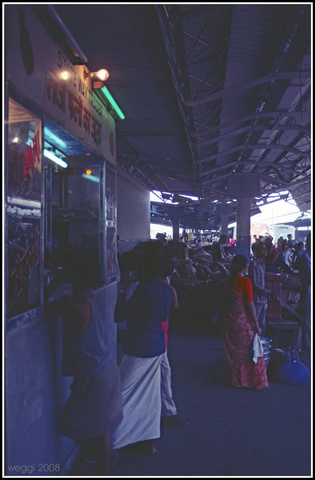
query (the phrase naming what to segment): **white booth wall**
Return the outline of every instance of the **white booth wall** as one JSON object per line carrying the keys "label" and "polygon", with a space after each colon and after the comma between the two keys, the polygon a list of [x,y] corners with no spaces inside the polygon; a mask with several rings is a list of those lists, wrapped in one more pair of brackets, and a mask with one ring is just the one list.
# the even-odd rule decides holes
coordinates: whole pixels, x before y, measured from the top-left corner
{"label": "white booth wall", "polygon": [[150,239],[150,191],[121,168],[117,167],[117,232],[119,236],[119,243],[118,252],[122,253],[127,250],[130,250],[140,242]]}

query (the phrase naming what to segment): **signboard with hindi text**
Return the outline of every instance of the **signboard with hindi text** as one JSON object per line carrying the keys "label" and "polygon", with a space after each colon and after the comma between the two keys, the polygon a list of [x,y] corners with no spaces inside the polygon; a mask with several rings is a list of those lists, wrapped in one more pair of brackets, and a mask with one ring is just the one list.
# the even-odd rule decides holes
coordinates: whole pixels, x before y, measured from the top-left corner
{"label": "signboard with hindi text", "polygon": [[[88,72],[86,65],[73,65],[67,56],[48,32],[33,11],[22,4],[17,7],[11,8],[7,5],[6,70],[6,77],[10,85],[34,104],[53,120],[97,154],[115,163],[115,121],[91,86],[91,79],[84,74]],[[25,36],[27,31],[28,37],[27,45],[21,41],[21,34]]]}

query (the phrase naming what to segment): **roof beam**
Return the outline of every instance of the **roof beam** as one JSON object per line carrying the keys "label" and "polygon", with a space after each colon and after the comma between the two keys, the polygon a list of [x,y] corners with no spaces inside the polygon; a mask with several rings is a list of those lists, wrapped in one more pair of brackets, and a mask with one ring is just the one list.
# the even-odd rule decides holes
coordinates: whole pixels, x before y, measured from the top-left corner
{"label": "roof beam", "polygon": [[308,128],[296,125],[276,125],[270,128],[263,126],[253,126],[249,125],[249,126],[244,127],[216,137],[206,141],[196,144],[196,148],[200,148],[214,144],[222,140],[223,139],[242,134],[248,132],[270,131],[271,132],[283,130],[293,130],[307,134],[310,133],[310,129]]}
{"label": "roof beam", "polygon": [[278,149],[286,151],[293,153],[298,156],[309,158],[311,158],[310,153],[304,152],[291,147],[285,145],[275,144],[266,145],[264,144],[256,144],[252,145],[245,145],[247,146],[240,145],[224,152],[217,153],[205,158],[199,160],[198,163],[203,163],[218,158],[227,156],[238,151],[253,150],[257,149],[262,150],[267,150]]}
{"label": "roof beam", "polygon": [[291,80],[295,78],[300,80],[304,79],[309,80],[311,75],[309,71],[305,72],[301,71],[296,72],[285,72],[271,73],[266,75],[244,83],[227,88],[215,93],[208,95],[196,100],[189,99],[183,100],[184,104],[187,106],[192,107],[209,103],[222,97],[226,97],[230,95],[234,95],[254,87],[265,83],[272,82],[278,80]]}
{"label": "roof beam", "polygon": [[[282,166],[284,165],[276,164],[271,162],[263,161],[252,161],[248,160],[250,161],[236,161],[210,170],[210,171],[202,173],[199,175],[202,177],[206,176],[210,174],[216,174],[220,171],[222,170],[226,170],[227,168],[236,167],[240,165],[257,166],[259,167],[264,166],[268,168],[273,168],[276,170],[278,170],[286,173],[291,174],[297,173],[296,170],[289,168]],[[302,176],[308,177],[308,174],[302,172]],[[300,172],[299,177],[301,174]]]}
{"label": "roof beam", "polygon": [[258,120],[262,118],[275,118],[278,122],[282,119],[301,117],[301,111],[287,112],[280,111],[270,112],[257,112],[259,111],[253,113],[236,119],[232,121],[217,125],[203,130],[199,132],[198,131],[194,131],[190,133],[191,137],[196,137],[200,136],[201,137],[215,132],[220,130],[224,128],[232,127],[233,128],[234,126],[253,119],[257,119]]}

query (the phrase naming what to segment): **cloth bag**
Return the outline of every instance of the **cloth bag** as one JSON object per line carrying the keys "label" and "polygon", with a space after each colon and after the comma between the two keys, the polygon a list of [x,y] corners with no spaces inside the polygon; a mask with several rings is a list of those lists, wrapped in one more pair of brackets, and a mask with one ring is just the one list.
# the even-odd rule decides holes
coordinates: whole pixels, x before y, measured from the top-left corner
{"label": "cloth bag", "polygon": [[262,357],[264,353],[264,352],[260,337],[258,333],[256,333],[253,338],[252,345],[252,359],[254,363],[257,363],[258,357]]}

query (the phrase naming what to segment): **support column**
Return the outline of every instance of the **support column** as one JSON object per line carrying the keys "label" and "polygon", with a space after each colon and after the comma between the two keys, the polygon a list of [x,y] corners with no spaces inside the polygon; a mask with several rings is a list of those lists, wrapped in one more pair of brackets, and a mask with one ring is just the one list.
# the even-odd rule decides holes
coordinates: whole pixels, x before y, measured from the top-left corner
{"label": "support column", "polygon": [[174,239],[178,240],[180,236],[179,235],[179,225],[180,227],[179,217],[174,217],[173,220],[173,239]]}
{"label": "support column", "polygon": [[245,256],[249,261],[250,257],[250,222],[251,198],[239,198],[237,205],[237,214],[236,219],[237,227],[236,225],[237,239],[237,253]]}
{"label": "support column", "polygon": [[260,195],[260,184],[259,177],[254,174],[233,174],[228,181],[228,191],[231,196],[237,199],[237,217],[236,221],[237,225],[236,227],[237,235],[237,253],[245,256],[249,261],[250,257],[250,227],[251,229],[250,221],[251,199],[252,198]]}
{"label": "support column", "polygon": [[221,234],[228,236],[228,216],[224,215],[220,217],[221,230]]}
{"label": "support column", "polygon": [[175,240],[179,240],[179,231],[180,223],[181,209],[177,207],[170,207],[169,210],[169,217],[170,217],[172,221],[173,231],[173,239]]}
{"label": "support column", "polygon": [[229,236],[228,235],[228,216],[232,214],[233,210],[233,206],[228,204],[224,204],[226,205],[218,205],[216,209],[216,213],[220,216],[221,234]]}

